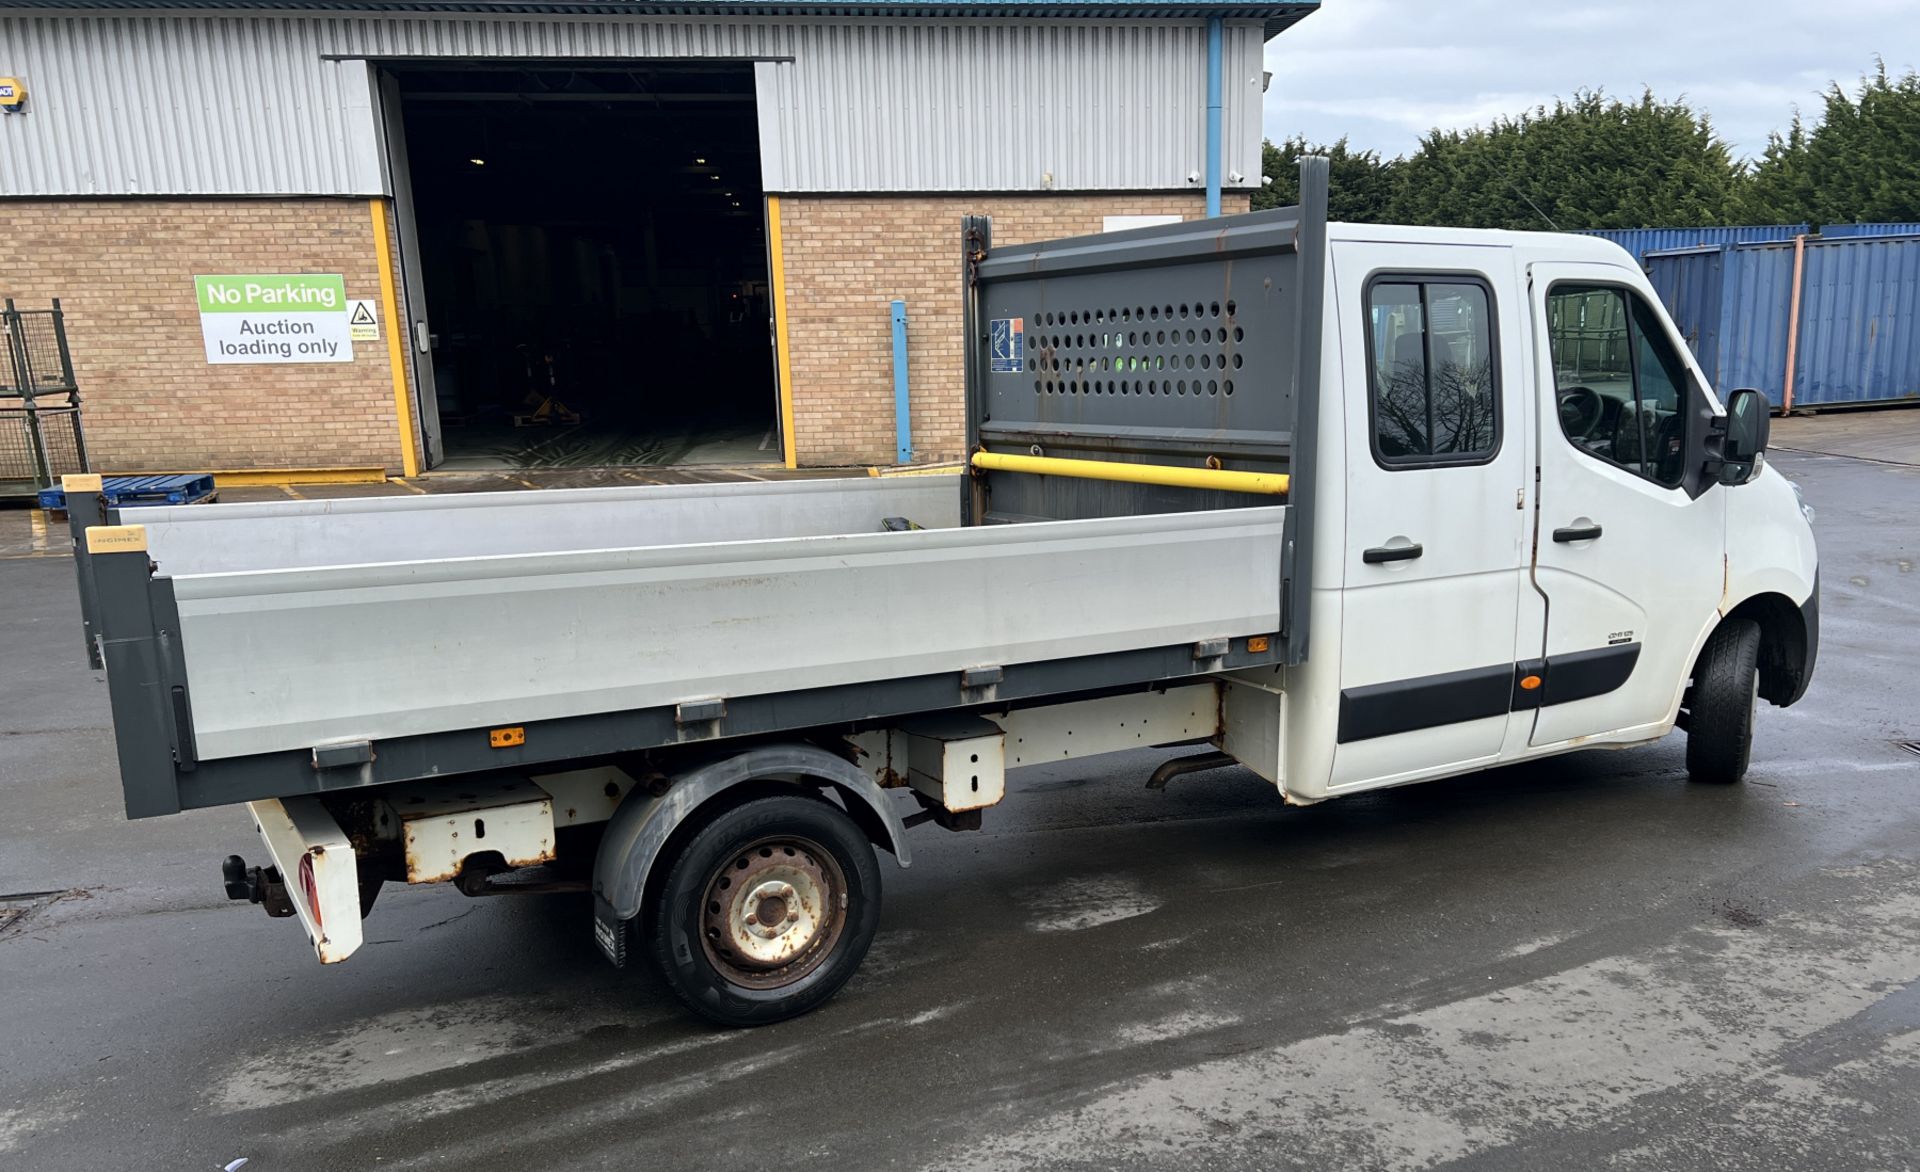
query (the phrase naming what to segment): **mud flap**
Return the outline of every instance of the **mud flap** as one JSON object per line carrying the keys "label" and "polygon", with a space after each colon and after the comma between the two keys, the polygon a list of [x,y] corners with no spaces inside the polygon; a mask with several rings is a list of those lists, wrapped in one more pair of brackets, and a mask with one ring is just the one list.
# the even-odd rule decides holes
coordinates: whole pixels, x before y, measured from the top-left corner
{"label": "mud flap", "polygon": [[595,941],[603,953],[616,968],[624,968],[627,960],[627,949],[629,934],[626,922],[619,919],[612,905],[604,898],[596,895],[594,901],[594,931]]}

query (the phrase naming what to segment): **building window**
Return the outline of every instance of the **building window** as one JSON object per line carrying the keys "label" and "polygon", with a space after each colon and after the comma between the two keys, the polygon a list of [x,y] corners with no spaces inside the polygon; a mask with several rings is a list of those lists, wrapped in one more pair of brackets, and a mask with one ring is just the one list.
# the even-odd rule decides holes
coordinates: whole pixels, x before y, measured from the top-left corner
{"label": "building window", "polygon": [[1370,409],[1375,459],[1387,468],[1487,462],[1497,452],[1500,439],[1491,294],[1484,282],[1457,277],[1427,279],[1395,276],[1373,280],[1367,288]]}

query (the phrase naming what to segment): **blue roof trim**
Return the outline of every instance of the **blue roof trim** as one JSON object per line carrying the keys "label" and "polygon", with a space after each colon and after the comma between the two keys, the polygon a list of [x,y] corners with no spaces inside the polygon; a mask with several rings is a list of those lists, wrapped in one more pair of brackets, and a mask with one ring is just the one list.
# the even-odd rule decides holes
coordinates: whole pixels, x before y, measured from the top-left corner
{"label": "blue roof trim", "polygon": [[919,0],[915,2],[870,2],[808,3],[795,0],[699,0],[676,2],[641,0],[199,0],[184,3],[173,0],[5,0],[10,9],[111,10],[262,10],[385,13],[508,13],[586,15],[798,15],[852,17],[932,17],[969,15],[1019,17],[1169,19],[1211,18],[1261,20],[1269,39],[1316,10],[1321,0],[1294,0],[1264,3],[1226,0],[1111,0],[1090,3],[1053,0]]}

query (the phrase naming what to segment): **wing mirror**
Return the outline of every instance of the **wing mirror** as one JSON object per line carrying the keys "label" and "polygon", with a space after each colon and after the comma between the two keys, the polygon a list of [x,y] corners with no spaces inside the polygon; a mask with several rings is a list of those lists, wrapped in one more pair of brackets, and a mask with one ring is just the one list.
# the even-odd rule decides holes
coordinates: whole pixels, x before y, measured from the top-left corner
{"label": "wing mirror", "polygon": [[1747,483],[1757,475],[1762,465],[1761,458],[1769,440],[1771,412],[1769,403],[1761,391],[1751,388],[1742,388],[1731,393],[1727,401],[1725,415],[1714,421],[1713,431],[1717,433],[1719,453],[1709,460],[1709,473],[1724,485],[1735,486]]}

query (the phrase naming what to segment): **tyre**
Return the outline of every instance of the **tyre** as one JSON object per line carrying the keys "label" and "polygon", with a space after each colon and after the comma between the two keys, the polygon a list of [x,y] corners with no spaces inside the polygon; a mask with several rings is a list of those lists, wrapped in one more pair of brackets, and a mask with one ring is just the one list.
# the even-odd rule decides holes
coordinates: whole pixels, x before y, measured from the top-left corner
{"label": "tyre", "polygon": [[694,1012],[721,1024],[739,1027],[773,1023],[805,1013],[829,999],[857,970],[879,925],[881,889],[874,851],[862,829],[842,810],[824,797],[795,793],[756,798],[718,810],[682,843],[653,893],[641,921],[646,950],[669,986]]}
{"label": "tyre", "polygon": [[1689,695],[1687,735],[1687,765],[1690,778],[1698,782],[1725,784],[1740,782],[1746,773],[1749,762],[1758,683],[1757,663],[1761,632],[1754,621],[1743,619],[1726,621],[1712,632],[1697,662]]}

